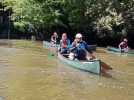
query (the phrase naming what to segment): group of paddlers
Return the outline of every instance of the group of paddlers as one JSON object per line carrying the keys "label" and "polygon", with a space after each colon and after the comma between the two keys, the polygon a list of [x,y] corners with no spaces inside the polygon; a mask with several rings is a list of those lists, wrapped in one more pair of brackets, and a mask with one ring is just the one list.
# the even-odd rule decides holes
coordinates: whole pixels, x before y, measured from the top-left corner
{"label": "group of paddlers", "polygon": [[[87,44],[83,39],[83,35],[81,33],[77,33],[73,42],[71,43],[70,44],[70,39],[68,39],[67,34],[68,33],[63,33],[61,38],[59,46],[58,45],[59,49],[58,52],[59,52],[64,55],[67,55],[70,60],[79,60],[83,61],[85,60],[89,61],[87,60],[92,60],[96,59],[95,54],[95,53],[90,46],[90,45]],[[55,31],[51,37],[51,47],[54,47],[55,48],[57,41],[58,35]],[[113,69],[110,66],[105,63],[101,61],[101,71],[106,74],[107,73],[106,70]]]}
{"label": "group of paddlers", "polygon": [[[82,39],[83,37],[81,33],[77,33],[73,42],[71,43],[70,44],[70,39],[68,39],[67,34],[68,33],[64,33],[63,32],[62,37],[60,41],[60,45],[59,52],[64,55],[66,54],[70,55],[69,56],[68,55],[69,59],[74,60],[74,59],[83,60],[88,60],[95,59],[95,57],[94,53],[91,49],[89,45]],[[58,36],[56,32],[55,31],[51,37],[51,46],[55,46],[57,41]]]}
{"label": "group of paddlers", "polygon": [[[70,41],[67,36],[67,33],[63,33],[62,36],[61,40],[60,41],[60,47],[59,52],[62,54],[68,54],[70,59],[72,60],[76,59],[81,60],[86,60],[95,59],[95,57],[94,53],[91,49],[89,45],[87,45],[87,43],[82,39],[83,37],[81,33],[77,33],[73,42],[72,43],[71,45]],[[122,53],[124,52],[128,52],[129,48],[128,45],[127,41],[128,43],[128,41],[125,37],[121,43],[120,43],[118,47],[119,47],[119,48]],[[55,31],[51,37],[51,46],[55,46],[57,41],[58,35]]]}

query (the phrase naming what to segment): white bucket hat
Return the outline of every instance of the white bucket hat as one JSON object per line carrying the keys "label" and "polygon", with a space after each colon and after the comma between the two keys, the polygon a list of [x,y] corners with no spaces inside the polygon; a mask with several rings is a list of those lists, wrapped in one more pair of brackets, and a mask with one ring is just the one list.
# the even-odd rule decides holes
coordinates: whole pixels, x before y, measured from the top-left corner
{"label": "white bucket hat", "polygon": [[82,38],[82,34],[81,33],[77,33],[79,34],[76,34],[76,38]]}

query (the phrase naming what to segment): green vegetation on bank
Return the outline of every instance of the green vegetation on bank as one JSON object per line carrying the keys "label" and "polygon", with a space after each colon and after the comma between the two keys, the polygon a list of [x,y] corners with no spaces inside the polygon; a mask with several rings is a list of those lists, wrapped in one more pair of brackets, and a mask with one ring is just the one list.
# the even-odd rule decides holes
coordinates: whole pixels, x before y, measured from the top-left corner
{"label": "green vegetation on bank", "polygon": [[128,36],[129,33],[130,38],[132,33],[133,35],[134,26],[133,21],[134,23],[134,17],[133,19],[134,11],[134,1],[132,0],[4,0],[5,9],[6,9],[12,8],[12,14],[11,19],[13,22],[15,29],[21,31],[19,32],[28,33],[34,33],[38,34],[39,33],[43,34],[47,34],[54,31],[62,32],[66,31],[74,33],[75,32],[82,32],[86,34],[89,34],[93,32],[96,33],[97,37],[102,38],[106,37],[110,37],[114,38],[122,36]]}

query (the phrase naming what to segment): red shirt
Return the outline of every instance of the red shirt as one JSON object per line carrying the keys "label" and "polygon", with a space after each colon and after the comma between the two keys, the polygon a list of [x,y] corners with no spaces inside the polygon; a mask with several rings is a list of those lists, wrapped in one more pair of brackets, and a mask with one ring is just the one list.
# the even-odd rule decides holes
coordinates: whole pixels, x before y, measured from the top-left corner
{"label": "red shirt", "polygon": [[63,40],[63,48],[67,48],[67,40]]}

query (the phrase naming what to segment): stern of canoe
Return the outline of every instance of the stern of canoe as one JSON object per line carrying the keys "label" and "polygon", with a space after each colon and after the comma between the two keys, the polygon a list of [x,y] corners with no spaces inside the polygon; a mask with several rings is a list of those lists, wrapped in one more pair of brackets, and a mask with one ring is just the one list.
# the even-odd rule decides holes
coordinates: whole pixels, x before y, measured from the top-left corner
{"label": "stern of canoe", "polygon": [[121,52],[120,49],[112,47],[107,47],[107,50],[110,51],[117,52]]}

